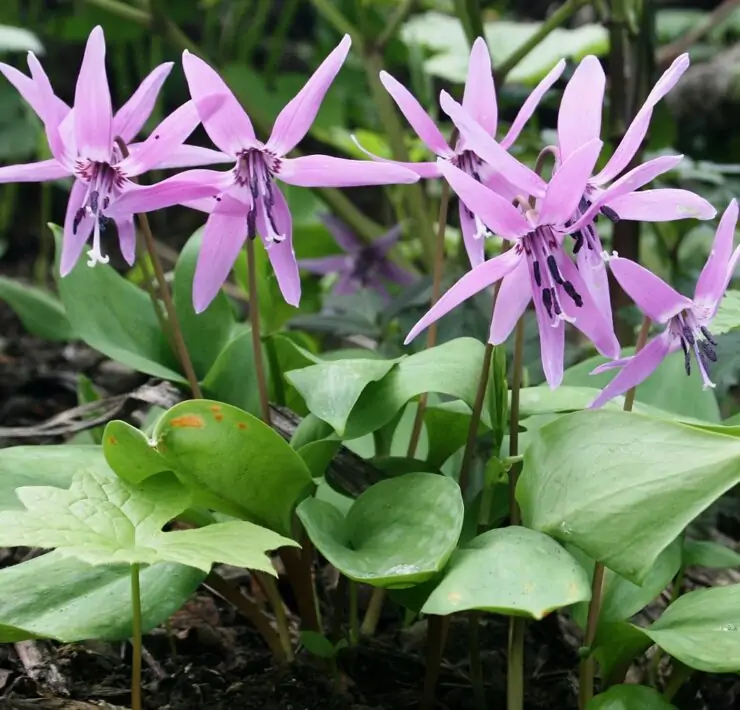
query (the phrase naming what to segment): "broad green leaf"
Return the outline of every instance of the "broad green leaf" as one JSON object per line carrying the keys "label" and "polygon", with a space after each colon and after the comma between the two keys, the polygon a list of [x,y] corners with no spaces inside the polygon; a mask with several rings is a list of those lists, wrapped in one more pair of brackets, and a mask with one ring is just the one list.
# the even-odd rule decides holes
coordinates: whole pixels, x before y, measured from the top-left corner
{"label": "broad green leaf", "polygon": [[286,378],[304,398],[307,406],[313,414],[331,425],[339,436],[344,436],[347,421],[361,394],[370,383],[382,379],[395,366],[396,360],[356,359],[325,362],[286,373]]}
{"label": "broad green leaf", "polygon": [[590,583],[583,569],[569,553],[550,537],[524,527],[512,526],[486,532],[461,546],[453,554],[441,580],[426,602],[422,610],[426,614],[445,615],[468,610],[479,610],[540,619],[556,609],[589,599],[591,595]]}
{"label": "broad green leaf", "polygon": [[314,478],[320,478],[324,475],[328,466],[336,454],[342,442],[336,440],[322,440],[308,443],[296,450],[299,455],[305,463]]}
{"label": "broad green leaf", "polygon": [[[120,275],[111,266],[99,264],[91,269],[82,257],[69,275],[58,279],[58,288],[68,319],[75,334],[94,349],[119,362],[143,373],[182,383],[187,381],[178,373],[176,360],[161,329],[148,295]],[[57,249],[57,271],[62,239],[61,229],[55,225],[49,225],[56,237]]]}
{"label": "broad green leaf", "polygon": [[91,468],[76,472],[69,489],[44,486],[22,487],[16,492],[26,511],[4,511],[0,513],[0,545],[56,548],[61,555],[74,557],[92,565],[174,562],[209,571],[215,561],[274,573],[274,568],[264,552],[295,543],[269,530],[244,521],[231,521],[194,529],[163,532],[162,527],[190,506],[190,493],[171,473],[163,473],[149,478],[138,486],[131,485],[109,471]]}
{"label": "broad green leaf", "polygon": [[723,297],[716,315],[712,320],[711,325],[711,329],[712,335],[719,335],[727,333],[740,327],[740,290],[728,290]]}
{"label": "broad green leaf", "polygon": [[174,270],[174,277],[173,295],[178,319],[195,371],[199,379],[205,377],[230,338],[236,321],[230,304],[225,294],[221,290],[203,313],[195,314],[192,301],[193,278],[202,240],[203,228],[199,228],[190,238],[181,251]]}
{"label": "broad green leaf", "polygon": [[108,423],[105,428],[102,445],[102,450],[106,461],[112,470],[125,481],[135,485],[158,473],[164,472],[172,469],[171,465],[161,456],[144,433],[125,422],[119,420],[115,420]]}
{"label": "broad green leaf", "polygon": [[639,628],[625,621],[599,623],[593,647],[593,653],[599,665],[602,680],[609,682],[623,679],[632,662],[653,644],[650,638]]}
{"label": "broad green leaf", "polygon": [[516,491],[526,525],[576,546],[620,575],[638,584],[644,581],[660,554],[696,516],[740,480],[740,439],[722,435],[672,422],[655,420],[633,413],[586,411],[561,417],[537,430],[524,456],[524,468]]}
{"label": "broad green leaf", "polygon": [[15,492],[17,488],[28,486],[53,486],[61,488],[69,487],[76,472],[84,468],[96,468],[104,471],[108,469],[100,447],[91,445],[49,445],[47,446],[18,446],[0,450],[0,510],[23,510],[23,506]]}
{"label": "broad green leaf", "polygon": [[[156,449],[185,483],[195,491],[196,502],[202,506],[209,505],[229,514],[248,519],[285,535],[291,533],[291,516],[296,503],[309,491],[313,484],[310,472],[301,458],[279,434],[255,417],[232,406],[208,400],[191,400],[174,406],[158,422],[153,433]],[[198,499],[198,491],[209,494],[209,503]]]}
{"label": "broad green leaf", "polygon": [[74,339],[75,335],[68,320],[63,306],[56,296],[45,290],[4,277],[0,277],[0,300],[5,300],[18,316],[27,331],[43,339],[54,341],[66,341]]}
{"label": "broad green leaf", "polygon": [[687,540],[684,544],[684,563],[685,567],[694,566],[717,569],[724,569],[740,567],[740,554],[737,552],[719,543],[711,541],[707,541]]}
{"label": "broad green leaf", "polygon": [[614,686],[591,699],[586,706],[586,710],[676,710],[676,707],[664,699],[660,692],[653,688],[645,686],[630,684],[623,684]]}
{"label": "broad green leaf", "polygon": [[686,665],[697,670],[713,673],[727,673],[740,671],[740,584],[731,585],[694,591],[680,597],[666,609],[659,619],[644,631],[652,640],[668,653]]}
{"label": "broad green leaf", "polygon": [[[74,557],[67,557],[57,550],[0,571],[0,641],[5,642],[33,638],[51,638],[67,643],[89,639],[123,640],[131,637],[131,574],[129,565],[92,566]],[[143,631],[147,632],[161,623],[180,608],[193,593],[206,576],[203,571],[192,567],[166,562],[143,568],[140,573],[140,583]],[[18,632],[14,638],[10,630],[14,627]]]}
{"label": "broad green leaf", "polygon": [[327,637],[317,632],[309,630],[301,630],[299,637],[300,642],[309,653],[318,658],[325,659],[331,659],[335,657],[336,653],[335,647]]}
{"label": "broad green leaf", "polygon": [[462,526],[464,510],[459,487],[453,480],[439,475],[423,473],[413,473],[374,484],[355,501],[345,517],[331,504],[314,498],[305,499],[298,507],[297,512],[312,542],[327,560],[350,579],[380,587],[406,587],[426,581],[442,569],[455,548]]}
{"label": "broad green leaf", "polygon": [[[439,469],[449,457],[464,446],[467,439],[471,418],[471,408],[459,400],[455,400],[432,406],[428,406],[424,414],[424,421],[428,435],[428,445],[427,462],[433,468]],[[480,424],[479,433],[487,429],[484,425]]]}

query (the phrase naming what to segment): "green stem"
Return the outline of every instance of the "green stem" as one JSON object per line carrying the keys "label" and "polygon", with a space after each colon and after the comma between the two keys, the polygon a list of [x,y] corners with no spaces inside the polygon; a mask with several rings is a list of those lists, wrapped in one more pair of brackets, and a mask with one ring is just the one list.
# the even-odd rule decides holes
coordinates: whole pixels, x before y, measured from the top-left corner
{"label": "green stem", "polygon": [[471,46],[478,37],[484,37],[484,31],[479,4],[479,0],[455,0],[455,11],[463,26],[468,44]]}
{"label": "green stem", "polygon": [[440,667],[450,622],[450,616],[429,615],[427,618],[428,622],[428,632],[426,662],[426,670],[422,698],[420,705],[420,710],[432,710],[436,704],[435,696]]}
{"label": "green stem", "polygon": [[507,676],[507,710],[522,710],[524,706],[524,644],[526,627],[524,617],[511,617],[509,627],[509,646]]}
{"label": "green stem", "polygon": [[141,693],[142,642],[142,628],[139,564],[135,563],[130,566],[131,579],[132,637],[132,652],[131,697],[131,710],[141,710],[142,706]]}
{"label": "green stem", "polygon": [[381,614],[386,593],[384,588],[379,587],[375,587],[372,592],[368,606],[361,626],[360,631],[363,636],[373,636],[376,630]]}
{"label": "green stem", "polygon": [[139,24],[148,24],[150,19],[149,13],[143,10],[137,9],[124,2],[117,0],[87,0],[88,3],[116,15],[121,18],[130,20]]}
{"label": "green stem", "polygon": [[416,0],[401,0],[394,13],[388,21],[384,29],[376,41],[375,46],[379,49],[383,49],[388,42],[393,38],[398,30],[414,7]]}
{"label": "green stem", "polygon": [[694,670],[674,658],[672,661],[672,671],[665,689],[662,695],[666,701],[671,702],[675,695],[691,676]]}
{"label": "green stem", "polygon": [[502,62],[496,72],[496,79],[499,84],[503,84],[507,75],[531,52],[538,47],[541,42],[556,29],[562,25],[580,8],[589,2],[589,0],[566,0],[566,2],[544,21],[536,32],[513,52],[507,59]]}
{"label": "green stem", "polygon": [[51,231],[47,229],[46,225],[51,221],[51,192],[52,186],[48,183],[42,183],[41,188],[41,197],[40,212],[41,216],[40,231],[40,249],[34,267],[34,277],[37,284],[42,287],[46,286],[51,264],[53,263],[53,258],[54,240]]}
{"label": "green stem", "polygon": [[287,0],[281,10],[277,26],[273,32],[270,41],[269,53],[265,65],[264,73],[269,80],[273,78],[278,68],[279,61],[282,56],[285,45],[285,38],[289,29],[293,23],[299,4],[299,0]]}
{"label": "green stem", "polygon": [[473,689],[474,703],[476,710],[486,710],[486,698],[482,664],[480,650],[480,630],[481,612],[471,612],[468,616],[469,636],[470,675]]}
{"label": "green stem", "polygon": [[359,30],[342,12],[337,6],[337,3],[332,0],[310,0],[317,11],[339,32],[350,35],[352,42],[358,49],[360,53],[364,53],[364,41],[362,33]]}
{"label": "green stem", "polygon": [[274,613],[280,642],[286,658],[289,663],[294,660],[293,650],[285,607],[274,577],[265,572],[253,572],[258,582],[265,593],[269,601]]}
{"label": "green stem", "polygon": [[254,239],[246,238],[246,253],[248,273],[249,307],[249,315],[251,323],[252,347],[262,418],[266,424],[271,425],[267,380],[265,373],[262,348],[258,290],[254,246]]}
{"label": "green stem", "polygon": [[348,591],[349,589],[349,636],[350,646],[354,646],[358,644],[360,634],[359,623],[358,600],[358,583],[353,580],[349,580]]}
{"label": "green stem", "polygon": [[244,52],[243,56],[249,57],[252,53],[260,41],[265,38],[264,25],[268,18],[270,10],[272,4],[272,0],[258,0],[256,8],[251,15],[249,29],[243,34],[241,51]]}

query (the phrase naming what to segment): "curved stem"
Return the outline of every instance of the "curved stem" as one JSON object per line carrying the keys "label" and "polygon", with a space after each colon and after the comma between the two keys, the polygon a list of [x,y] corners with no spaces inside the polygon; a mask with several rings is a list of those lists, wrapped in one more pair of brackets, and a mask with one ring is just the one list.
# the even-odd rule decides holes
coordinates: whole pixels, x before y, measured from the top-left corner
{"label": "curved stem", "polygon": [[142,706],[141,695],[142,640],[141,602],[140,591],[139,564],[135,563],[130,565],[131,581],[132,634],[132,652],[131,697],[131,710],[141,710]]}
{"label": "curved stem", "polygon": [[374,587],[370,599],[360,630],[361,634],[367,636],[373,636],[376,630],[378,622],[380,618],[385,597],[385,589],[378,587]]}
{"label": "curved stem", "polygon": [[249,314],[251,322],[252,345],[255,368],[262,418],[266,424],[270,425],[271,423],[267,383],[264,366],[261,337],[258,289],[253,238],[248,237],[246,241],[246,252],[248,272],[249,306]]}
{"label": "curved stem", "polygon": [[292,645],[284,603],[277,586],[275,578],[267,573],[263,572],[253,571],[254,575],[269,601],[274,613],[280,642],[288,662],[292,662],[294,658]]}
{"label": "curved stem", "polygon": [[358,602],[358,583],[350,578],[348,587],[349,597],[349,638],[350,646],[354,646],[358,643],[360,634],[359,625]]}

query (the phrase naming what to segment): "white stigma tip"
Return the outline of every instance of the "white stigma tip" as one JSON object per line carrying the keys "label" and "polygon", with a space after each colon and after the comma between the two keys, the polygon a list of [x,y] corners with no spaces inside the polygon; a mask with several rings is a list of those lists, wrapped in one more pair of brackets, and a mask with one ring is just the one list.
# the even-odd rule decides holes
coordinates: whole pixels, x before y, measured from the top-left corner
{"label": "white stigma tip", "polygon": [[608,263],[612,258],[616,258],[619,256],[617,251],[615,250],[610,253],[608,251],[604,250],[601,254],[603,261]]}
{"label": "white stigma tip", "polygon": [[104,255],[100,252],[94,248],[87,252],[88,256],[88,260],[87,265],[92,268],[98,264],[108,264],[110,260],[108,256]]}

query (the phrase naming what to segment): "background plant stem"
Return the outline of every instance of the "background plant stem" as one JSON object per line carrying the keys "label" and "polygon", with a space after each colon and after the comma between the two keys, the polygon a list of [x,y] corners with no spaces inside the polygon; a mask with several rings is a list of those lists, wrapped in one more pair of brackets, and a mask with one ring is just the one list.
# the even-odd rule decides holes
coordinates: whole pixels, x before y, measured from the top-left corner
{"label": "background plant stem", "polygon": [[253,573],[268,599],[275,615],[276,624],[281,645],[285,654],[286,659],[290,664],[294,659],[292,645],[285,607],[274,577],[267,573],[255,571]]}
{"label": "background plant stem", "polygon": [[372,592],[368,606],[364,616],[360,631],[362,635],[369,636],[374,635],[381,615],[386,590],[380,587],[375,587]]}
{"label": "background plant stem", "polygon": [[131,710],[141,710],[142,706],[141,695],[142,638],[141,603],[140,591],[139,564],[135,563],[130,565],[131,585],[132,635],[132,660],[131,683]]}
{"label": "background plant stem", "polygon": [[246,252],[248,275],[249,303],[249,315],[251,323],[251,330],[253,354],[262,418],[266,424],[271,425],[267,380],[265,373],[261,337],[261,329],[259,309],[259,301],[254,248],[254,240],[251,236],[246,239]]}

